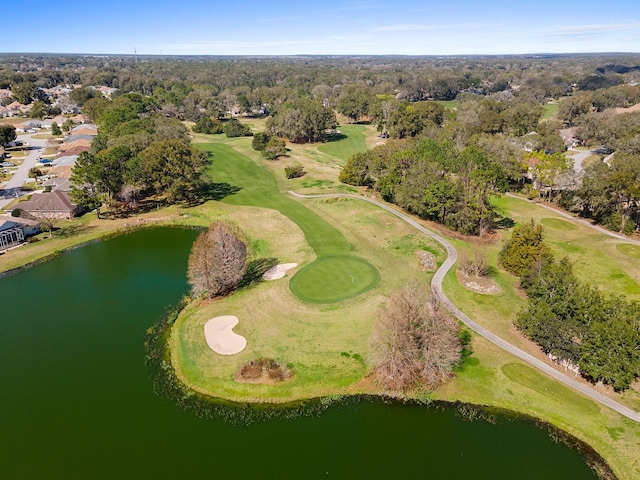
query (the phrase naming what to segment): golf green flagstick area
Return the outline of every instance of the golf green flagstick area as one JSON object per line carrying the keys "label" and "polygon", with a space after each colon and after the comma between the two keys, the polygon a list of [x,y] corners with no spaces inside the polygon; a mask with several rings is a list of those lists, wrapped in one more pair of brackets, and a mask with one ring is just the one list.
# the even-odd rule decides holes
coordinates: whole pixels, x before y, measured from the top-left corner
{"label": "golf green flagstick area", "polygon": [[291,280],[290,285],[291,291],[299,298],[310,303],[331,303],[343,301],[357,296],[376,286],[380,280],[380,274],[369,262],[352,256],[326,256],[321,258],[299,271]]}

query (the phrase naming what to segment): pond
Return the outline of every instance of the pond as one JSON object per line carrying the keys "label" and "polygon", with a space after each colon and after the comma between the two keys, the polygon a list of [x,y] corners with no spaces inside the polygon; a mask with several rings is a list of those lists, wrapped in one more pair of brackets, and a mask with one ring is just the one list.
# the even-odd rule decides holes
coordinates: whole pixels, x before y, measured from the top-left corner
{"label": "pond", "polygon": [[239,428],[218,420],[202,420],[156,395],[144,365],[143,337],[147,328],[188,290],[185,279],[188,253],[197,231],[174,229],[149,229],[80,248],[0,281],[0,478],[20,479],[129,478],[316,478],[581,479],[596,478],[578,452],[551,440],[547,432],[521,420],[491,422],[462,420],[454,410],[364,402],[334,407],[320,416],[262,422]]}

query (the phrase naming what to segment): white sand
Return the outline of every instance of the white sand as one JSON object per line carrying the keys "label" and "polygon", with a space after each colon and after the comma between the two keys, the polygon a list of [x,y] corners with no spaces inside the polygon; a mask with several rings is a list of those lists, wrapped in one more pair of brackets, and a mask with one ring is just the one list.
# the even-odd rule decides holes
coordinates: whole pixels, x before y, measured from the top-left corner
{"label": "white sand", "polygon": [[297,266],[297,263],[289,263],[285,264],[280,264],[273,267],[263,274],[263,280],[273,280],[281,278],[285,276],[287,270],[291,269]]}
{"label": "white sand", "polygon": [[224,355],[233,355],[242,351],[246,346],[247,342],[244,337],[233,332],[232,330],[239,322],[238,317],[231,315],[226,315],[213,318],[204,325],[204,333],[208,346],[217,353]]}

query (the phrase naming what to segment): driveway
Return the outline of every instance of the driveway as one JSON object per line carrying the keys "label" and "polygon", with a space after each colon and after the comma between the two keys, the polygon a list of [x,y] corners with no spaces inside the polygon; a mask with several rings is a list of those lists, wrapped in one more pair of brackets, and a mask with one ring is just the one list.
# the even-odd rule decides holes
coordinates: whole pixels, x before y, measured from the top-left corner
{"label": "driveway", "polygon": [[2,190],[0,190],[0,209],[2,209],[16,198],[22,194],[21,189],[28,177],[29,170],[37,165],[38,160],[48,140],[35,138],[33,135],[20,135],[19,140],[29,144],[30,148],[29,153]]}

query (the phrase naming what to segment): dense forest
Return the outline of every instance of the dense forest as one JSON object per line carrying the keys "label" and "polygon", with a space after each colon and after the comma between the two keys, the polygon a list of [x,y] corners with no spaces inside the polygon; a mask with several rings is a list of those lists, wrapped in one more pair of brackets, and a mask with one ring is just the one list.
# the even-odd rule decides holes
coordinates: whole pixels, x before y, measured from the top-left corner
{"label": "dense forest", "polygon": [[[72,104],[101,128],[93,153],[116,146],[129,147],[127,155],[140,161],[139,153],[156,141],[176,140],[166,136],[172,124],[184,139],[187,134],[171,120],[196,122],[194,131],[240,136],[250,134],[236,119],[245,116],[269,116],[265,135],[273,141],[266,156],[273,158],[283,150],[281,141],[299,143],[324,141],[327,133],[337,126],[338,115],[350,122],[373,123],[387,144],[350,159],[339,178],[344,182],[372,188],[386,198],[423,217],[438,221],[464,233],[478,235],[493,229],[495,218],[490,198],[509,189],[548,201],[620,232],[631,233],[640,226],[640,112],[631,107],[640,103],[640,56],[628,54],[436,57],[383,56],[209,57],[22,55],[0,56],[0,89],[9,89],[12,96],[2,99],[3,105],[15,101],[32,105],[31,116],[51,116]],[[597,151],[600,159],[575,168],[566,147],[583,145]],[[70,92],[52,102],[47,90],[61,85],[70,87]],[[120,180],[106,190],[108,199],[119,198],[113,187],[130,188],[131,181]],[[150,180],[139,180],[137,191],[153,192]],[[105,97],[97,87],[111,88],[111,95]],[[192,198],[197,187],[186,189]],[[178,186],[171,195],[181,197]]]}

